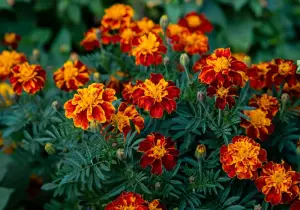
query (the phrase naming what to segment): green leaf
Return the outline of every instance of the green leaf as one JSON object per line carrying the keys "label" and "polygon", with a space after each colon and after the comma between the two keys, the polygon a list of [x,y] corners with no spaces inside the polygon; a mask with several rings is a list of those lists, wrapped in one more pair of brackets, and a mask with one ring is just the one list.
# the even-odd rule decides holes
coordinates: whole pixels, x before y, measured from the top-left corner
{"label": "green leaf", "polygon": [[51,52],[55,54],[58,54],[60,52],[69,53],[71,49],[71,37],[69,32],[66,28],[62,28],[58,34],[54,42],[51,47]]}
{"label": "green leaf", "polygon": [[251,0],[249,3],[249,5],[250,7],[257,17],[261,16],[263,11],[263,8],[260,3],[259,0]]}
{"label": "green leaf", "polygon": [[80,23],[81,18],[81,14],[80,7],[78,5],[74,4],[70,4],[68,7],[67,12],[69,18],[73,23],[78,24]]}
{"label": "green leaf", "polygon": [[241,198],[238,196],[234,196],[232,197],[231,197],[224,202],[223,206],[228,206],[232,204]]}
{"label": "green leaf", "polygon": [[168,17],[170,20],[170,22],[175,23],[177,22],[181,15],[181,11],[182,11],[179,5],[173,4],[166,4],[165,6],[166,12],[168,16]]}
{"label": "green leaf", "polygon": [[0,187],[0,209],[4,209],[8,202],[11,194],[13,193],[14,189],[12,189]]}
{"label": "green leaf", "polygon": [[225,209],[228,210],[242,210],[246,209],[246,208],[240,205],[235,205],[231,206]]}
{"label": "green leaf", "polygon": [[144,192],[148,194],[152,194],[152,193],[148,188],[147,186],[140,182],[139,185]]}
{"label": "green leaf", "polygon": [[2,9],[11,10],[12,8],[12,6],[8,4],[6,0],[1,0],[0,3],[0,11]]}
{"label": "green leaf", "polygon": [[41,188],[42,189],[48,191],[46,190],[51,190],[57,188],[58,185],[54,183],[48,183],[44,184]]}
{"label": "green leaf", "polygon": [[30,39],[31,38],[32,43],[37,43],[41,45],[45,44],[49,39],[51,35],[51,31],[50,29],[42,28],[38,28],[36,29],[32,32]]}
{"label": "green leaf", "polygon": [[34,9],[37,11],[44,11],[49,9],[54,5],[54,1],[44,0],[37,0],[39,1],[35,1]]}
{"label": "green leaf", "polygon": [[233,6],[235,10],[235,11],[239,11],[248,1],[249,0],[220,0],[220,2],[228,4]]}
{"label": "green leaf", "polygon": [[89,8],[95,16],[100,17],[104,14],[104,8],[102,4],[102,1],[96,0],[90,0],[88,7],[89,7]]}

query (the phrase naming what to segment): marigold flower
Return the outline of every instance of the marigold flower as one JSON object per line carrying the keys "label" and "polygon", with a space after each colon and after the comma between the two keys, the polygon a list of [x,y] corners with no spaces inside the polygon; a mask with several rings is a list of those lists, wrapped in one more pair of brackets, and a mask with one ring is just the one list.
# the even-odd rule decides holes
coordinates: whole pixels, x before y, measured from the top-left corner
{"label": "marigold flower", "polygon": [[258,109],[248,111],[244,111],[244,114],[250,118],[250,120],[249,121],[243,118],[241,123],[240,126],[246,128],[246,135],[252,138],[257,138],[263,141],[267,139],[270,134],[274,131],[274,127],[271,119],[272,115],[268,114],[268,112],[261,110],[263,109],[258,108]]}
{"label": "marigold flower", "polygon": [[116,128],[121,132],[125,134],[124,135],[125,139],[128,133],[131,129],[131,125],[130,122],[131,120],[134,125],[135,129],[139,134],[144,127],[144,119],[140,115],[133,104],[129,106],[124,102],[120,104],[120,105],[117,113],[112,115],[112,125]]}
{"label": "marigold flower", "polygon": [[75,127],[80,127],[85,130],[89,128],[89,122],[95,121],[101,123],[105,123],[110,121],[115,111],[115,107],[112,105],[112,101],[116,100],[115,94],[115,90],[108,88],[105,89],[103,84],[99,83],[94,83],[85,88],[77,90],[78,94],[75,94],[73,98],[69,100],[64,104],[65,114],[67,118],[73,118]]}
{"label": "marigold flower", "polygon": [[296,84],[290,87],[287,83],[285,83],[283,88],[284,92],[289,94],[292,97],[299,98],[300,96],[300,75],[298,74],[296,74]]}
{"label": "marigold flower", "polygon": [[81,62],[77,60],[73,61],[75,62],[69,61],[68,61],[64,64],[62,68],[59,69],[55,72],[53,77],[57,87],[63,90],[68,92],[73,90],[77,90],[79,86],[80,87],[86,84],[89,80],[89,73],[87,67]]}
{"label": "marigold flower", "polygon": [[162,54],[165,54],[167,50],[165,46],[163,45],[162,40],[160,37],[151,32],[150,34],[144,35],[138,39],[136,46],[132,49],[132,55],[135,56],[136,60],[136,65],[141,65],[148,66],[152,64],[157,65],[161,63],[162,63]]}
{"label": "marigold flower", "polygon": [[98,28],[91,28],[85,33],[85,37],[84,38],[80,43],[80,45],[84,47],[86,51],[91,51],[95,49],[100,48],[100,41],[98,36],[97,38],[97,33],[99,33],[100,29]]}
{"label": "marigold flower", "polygon": [[232,142],[228,145],[223,145],[220,150],[220,161],[222,165],[223,170],[227,173],[230,178],[236,176],[240,179],[253,179],[257,178],[258,172],[257,174],[257,169],[262,167],[262,163],[267,161],[267,155],[266,150],[260,148],[260,144],[257,143],[252,139],[246,136],[234,136]]}
{"label": "marigold flower", "polygon": [[207,89],[207,95],[211,97],[216,96],[216,100],[215,107],[224,110],[227,104],[230,109],[235,105],[235,101],[234,96],[238,95],[237,94],[237,89],[228,81],[230,80],[225,80],[225,82],[223,84],[220,80],[219,82],[217,81],[212,82],[208,88]]}
{"label": "marigold flower", "polygon": [[194,155],[198,160],[205,157],[206,153],[206,146],[202,144],[199,144],[196,148]]}
{"label": "marigold flower", "polygon": [[107,83],[106,87],[111,88],[115,90],[117,94],[120,93],[121,90],[123,86],[123,84],[120,79],[122,79],[126,76],[128,76],[128,75],[121,71],[116,71],[115,73],[110,76],[110,78]]}
{"label": "marigold flower", "polygon": [[293,62],[292,60],[275,59],[271,61],[271,70],[269,71],[268,72],[266,76],[267,80],[267,84],[269,88],[272,88],[272,85],[275,85],[277,87],[284,83],[285,82],[287,82],[289,86],[297,85],[296,84],[296,78],[295,76],[297,67]]}
{"label": "marigold flower", "polygon": [[136,87],[132,94],[133,102],[141,108],[145,109],[146,111],[150,111],[151,118],[161,118],[163,115],[165,109],[169,114],[176,110],[176,104],[175,99],[179,97],[180,93],[180,89],[171,81],[167,81],[163,78],[162,74],[155,74],[151,73],[150,79],[146,79],[145,82]]}
{"label": "marigold flower", "polygon": [[262,109],[262,110],[267,112],[271,114],[273,116],[275,116],[279,109],[279,105],[278,101],[275,97],[271,96],[268,96],[267,94],[264,94],[260,95],[255,95],[249,102],[249,106],[250,106]]}
{"label": "marigold flower", "polygon": [[127,82],[129,83],[124,84],[124,88],[122,92],[122,96],[126,102],[131,103],[133,99],[132,96],[133,91],[141,84],[144,82],[138,80],[135,86],[134,84],[133,86],[132,82]]}
{"label": "marigold flower", "polygon": [[205,65],[207,65],[206,60],[206,58],[209,56],[205,55],[204,56],[200,56],[202,57],[197,61],[196,62],[193,66],[193,71],[196,72],[200,72]]}
{"label": "marigold flower", "polygon": [[167,210],[167,209],[164,205],[160,203],[158,199],[156,199],[154,200],[148,204],[148,209],[151,210]]}
{"label": "marigold flower", "polygon": [[263,62],[258,64],[253,64],[247,71],[248,79],[249,77],[250,86],[251,88],[259,90],[266,87],[267,85],[266,80],[267,82],[266,76],[269,70],[270,72],[271,68],[270,62]]}
{"label": "marigold flower", "polygon": [[207,20],[204,14],[198,14],[195,12],[190,12],[181,19],[179,20],[178,24],[185,27],[189,29],[190,33],[191,32],[199,31],[203,33],[211,32],[213,29],[213,27],[209,20]]}
{"label": "marigold flower", "polygon": [[42,89],[44,86],[46,75],[46,71],[42,69],[43,68],[39,65],[31,65],[27,62],[20,64],[13,67],[11,71],[12,73],[10,77],[10,82],[16,94],[21,95],[22,91],[22,89],[26,92],[30,94],[34,94],[38,91]]}
{"label": "marigold flower", "polygon": [[202,69],[198,77],[199,81],[204,83],[209,84],[216,80],[223,82],[224,82],[226,78],[228,81],[228,79],[234,84],[232,85],[242,86],[243,84],[243,78],[240,72],[240,70],[244,72],[247,68],[246,64],[242,62],[237,60],[233,57],[231,55],[230,48],[219,48],[214,51],[214,53],[206,58],[206,63],[207,63]]}
{"label": "marigold flower", "polygon": [[0,55],[0,80],[4,80],[9,77],[9,76],[11,72],[11,68],[15,65],[20,64],[26,61],[26,58],[24,54],[23,53],[19,53],[15,51],[8,51],[4,50]]}
{"label": "marigold flower", "polygon": [[207,52],[209,48],[208,41],[208,37],[200,32],[196,32],[192,33],[188,32],[187,33],[183,33],[183,34],[179,42],[182,44],[183,48],[184,51],[192,55],[195,54],[202,54]]}
{"label": "marigold flower", "polygon": [[103,26],[112,30],[120,29],[123,26],[128,26],[134,14],[134,11],[132,7],[127,5],[121,4],[115,4],[113,5],[107,9],[105,9],[105,13],[101,21],[102,26]]}
{"label": "marigold flower", "polygon": [[6,106],[10,106],[13,102],[12,98],[14,94],[14,92],[11,86],[11,85],[8,84],[4,82],[0,82],[0,108],[2,105]]}
{"label": "marigold flower", "polygon": [[131,192],[123,192],[122,194],[113,201],[106,206],[105,209],[106,210],[126,210],[124,209],[133,210],[148,210],[148,208],[146,202],[142,197],[141,195]]}
{"label": "marigold flower", "polygon": [[123,53],[124,52],[128,52],[130,55],[131,51],[133,42],[137,37],[137,29],[138,31],[136,24],[132,24],[132,26],[123,28],[120,31],[120,47]]}
{"label": "marigold flower", "polygon": [[4,37],[3,42],[4,45],[9,46],[14,49],[16,49],[17,48],[19,43],[21,39],[21,36],[16,34],[17,33],[5,33]]}
{"label": "marigold flower", "polygon": [[290,207],[290,210],[299,210],[300,208],[300,197],[294,201]]}
{"label": "marigold flower", "polygon": [[182,37],[182,35],[189,32],[187,28],[179,25],[177,24],[169,24],[166,31],[166,36],[171,39],[170,40],[172,45],[172,48],[176,51],[183,51],[184,46],[182,42],[181,43]]}
{"label": "marigold flower", "polygon": [[300,183],[300,174],[295,171],[292,171],[291,167],[287,164],[283,162],[279,164],[273,162],[269,162],[263,166],[260,176],[256,179],[255,183],[259,191],[261,191],[266,196],[265,200],[273,205],[277,205],[280,203],[285,203],[290,201],[294,198],[299,195],[300,192],[298,184]]}
{"label": "marigold flower", "polygon": [[164,32],[159,24],[155,24],[153,21],[146,17],[145,17],[140,20],[136,22],[137,26],[138,26],[139,32],[138,34],[139,36],[150,33],[151,32],[157,35],[159,35],[159,34]]}
{"label": "marigold flower", "polygon": [[244,53],[233,53],[232,56],[236,58],[236,59],[245,63],[249,65],[250,65],[251,59],[251,57]]}
{"label": "marigold flower", "polygon": [[158,133],[152,133],[148,135],[147,136],[139,145],[138,151],[144,153],[141,159],[140,163],[142,168],[146,168],[149,164],[152,167],[151,172],[152,174],[161,175],[162,173],[162,165],[164,165],[165,169],[168,170],[172,170],[176,165],[179,152],[175,147],[175,142],[172,141],[170,137],[167,137],[167,138],[162,135]]}

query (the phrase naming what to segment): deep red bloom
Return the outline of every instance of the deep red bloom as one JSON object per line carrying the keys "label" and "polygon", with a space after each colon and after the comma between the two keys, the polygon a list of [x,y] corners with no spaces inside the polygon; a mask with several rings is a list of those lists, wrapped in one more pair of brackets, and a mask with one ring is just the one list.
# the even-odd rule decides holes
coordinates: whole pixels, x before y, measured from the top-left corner
{"label": "deep red bloom", "polygon": [[259,90],[266,87],[267,85],[267,81],[266,77],[269,70],[270,71],[271,70],[271,66],[270,62],[264,62],[257,64],[253,64],[252,67],[247,70],[247,75],[249,79],[250,85],[251,88]]}
{"label": "deep red bloom", "polygon": [[164,137],[162,134],[156,133],[152,133],[148,135],[147,136],[139,145],[138,151],[144,153],[141,159],[140,163],[142,168],[146,168],[149,164],[152,168],[151,173],[154,174],[161,175],[162,173],[162,165],[164,165],[165,169],[168,170],[172,170],[176,165],[179,152],[175,147],[175,142],[170,139],[172,138],[168,137]]}
{"label": "deep red bloom", "polygon": [[95,49],[100,48],[100,44],[99,40],[97,36],[97,32],[100,33],[101,33],[99,28],[90,28],[85,34],[85,35],[84,39],[80,42],[80,45],[84,47],[86,51],[91,51]]}
{"label": "deep red bloom", "polygon": [[300,208],[300,197],[293,202],[292,203],[290,207],[290,210],[299,210]]}
{"label": "deep red bloom", "polygon": [[138,80],[137,80],[135,85],[130,82],[124,84],[124,89],[122,91],[122,96],[124,100],[128,103],[132,103],[133,97],[132,99],[132,94],[135,89],[141,84],[143,83],[142,81]]}
{"label": "deep red bloom", "polygon": [[105,209],[106,210],[127,210],[125,209],[132,210],[148,210],[147,204],[140,194],[135,193],[131,192],[123,192],[122,194],[113,201],[106,206]]}
{"label": "deep red bloom", "polygon": [[256,95],[252,98],[251,98],[249,102],[249,106],[255,107],[257,108],[261,108],[262,110],[267,112],[273,116],[275,116],[279,109],[279,105],[278,101],[275,97],[267,95],[268,94],[263,94],[261,95]]}
{"label": "deep red bloom", "polygon": [[132,94],[133,102],[135,104],[147,111],[150,111],[151,118],[161,118],[163,115],[165,109],[169,114],[176,110],[176,104],[175,99],[179,97],[180,93],[180,89],[171,81],[165,81],[162,74],[155,74],[151,73],[150,79],[146,79],[145,82],[136,87]]}
{"label": "deep red bloom", "polygon": [[207,20],[204,14],[198,14],[195,12],[190,12],[181,19],[179,20],[178,24],[181,26],[183,26],[189,29],[190,33],[191,32],[199,31],[203,33],[211,32],[213,29],[213,27],[209,20]]}
{"label": "deep red bloom", "polygon": [[206,62],[206,57],[207,59],[208,55],[203,55],[205,56],[201,56],[201,57],[198,61],[197,60],[193,66],[193,71],[196,72],[200,72],[202,69],[207,63]]}

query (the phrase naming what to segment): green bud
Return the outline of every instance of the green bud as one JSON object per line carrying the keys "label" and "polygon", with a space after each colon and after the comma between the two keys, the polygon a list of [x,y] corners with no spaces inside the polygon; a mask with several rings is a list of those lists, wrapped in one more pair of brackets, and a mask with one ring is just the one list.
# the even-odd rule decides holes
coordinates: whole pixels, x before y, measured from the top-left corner
{"label": "green bud", "polygon": [[95,121],[90,122],[89,129],[90,127],[91,132],[96,133],[98,130],[99,132],[99,123],[98,122],[94,120]]}
{"label": "green bud", "polygon": [[127,157],[125,157],[124,149],[121,149],[121,148],[116,151],[116,156],[117,156],[119,160],[123,160]]}
{"label": "green bud", "polygon": [[99,82],[100,80],[100,73],[99,72],[95,72],[93,75],[93,79],[95,82]]}
{"label": "green bud", "polygon": [[283,93],[281,96],[281,100],[282,104],[284,104],[285,105],[289,99],[289,95],[287,93]]}
{"label": "green bud", "polygon": [[184,54],[181,54],[180,59],[180,64],[186,68],[188,66],[189,62],[189,57],[186,53],[182,53]]}
{"label": "green bud", "polygon": [[196,149],[194,154],[197,160],[203,159],[206,155],[206,146],[202,144],[199,144]]}
{"label": "green bud", "polygon": [[46,152],[50,155],[54,155],[56,152],[56,150],[53,144],[51,143],[46,143],[44,148]]}
{"label": "green bud", "polygon": [[168,16],[166,15],[162,15],[160,19],[160,25],[163,30],[166,31],[168,24]]}
{"label": "green bud", "polygon": [[52,102],[52,108],[57,111],[60,109],[60,103],[59,105],[58,100],[57,102],[56,100]]}

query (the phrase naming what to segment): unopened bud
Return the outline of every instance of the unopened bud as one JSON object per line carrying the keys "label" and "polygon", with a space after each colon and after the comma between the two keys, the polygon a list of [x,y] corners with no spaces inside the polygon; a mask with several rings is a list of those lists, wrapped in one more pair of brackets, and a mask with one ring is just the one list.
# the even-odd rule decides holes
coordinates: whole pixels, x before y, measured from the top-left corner
{"label": "unopened bud", "polygon": [[69,60],[74,61],[79,59],[79,56],[76,52],[72,52],[70,55]]}
{"label": "unopened bud", "polygon": [[96,34],[96,36],[99,42],[101,41],[102,35],[101,37],[101,32],[99,28],[97,28],[95,32]]}
{"label": "unopened bud", "polygon": [[93,75],[93,79],[95,82],[99,82],[100,80],[100,73],[99,72],[95,72]]}
{"label": "unopened bud", "polygon": [[262,206],[259,204],[254,206],[254,210],[262,210]]}
{"label": "unopened bud", "polygon": [[91,131],[91,132],[96,133],[99,129],[99,123],[97,121],[93,120],[92,122],[91,120],[89,127]]}
{"label": "unopened bud", "polygon": [[33,49],[32,53],[32,57],[34,60],[38,60],[38,59],[40,55],[40,51],[37,49]]}
{"label": "unopened bud", "polygon": [[160,189],[161,185],[160,182],[156,182],[155,185],[155,189]]}
{"label": "unopened bud", "polygon": [[203,159],[206,155],[206,146],[202,144],[199,144],[196,148],[195,152],[194,154],[197,160]]}
{"label": "unopened bud", "polygon": [[160,19],[160,24],[161,28],[165,31],[168,25],[168,16],[166,15],[162,15]]}
{"label": "unopened bud", "polygon": [[186,53],[182,53],[184,54],[181,54],[180,59],[180,64],[186,68],[188,66],[189,62],[189,58],[187,54]]}
{"label": "unopened bud", "polygon": [[300,155],[300,138],[297,142],[296,148],[296,152],[299,157]]}
{"label": "unopened bud", "polygon": [[202,91],[198,91],[197,94],[197,99],[199,102],[204,101],[204,97],[205,97],[204,93]]}
{"label": "unopened bud", "polygon": [[124,149],[121,149],[121,148],[117,150],[116,155],[119,160],[123,160],[127,157],[125,157]]}
{"label": "unopened bud", "polygon": [[60,109],[60,103],[59,105],[58,100],[57,102],[56,100],[52,102],[52,108],[57,111]]}
{"label": "unopened bud", "polygon": [[196,0],[196,5],[200,7],[203,5],[203,0]]}
{"label": "unopened bud", "polygon": [[52,155],[56,153],[56,150],[54,146],[52,146],[54,145],[50,143],[46,143],[44,148],[46,152],[50,155]]}
{"label": "unopened bud", "polygon": [[289,99],[289,95],[287,93],[283,93],[281,96],[281,102],[284,104],[286,104]]}
{"label": "unopened bud", "polygon": [[195,183],[195,177],[193,176],[191,176],[187,179],[190,181],[188,182],[192,184]]}
{"label": "unopened bud", "polygon": [[116,147],[117,145],[118,144],[114,142],[113,144],[112,142],[112,147]]}
{"label": "unopened bud", "polygon": [[170,61],[169,57],[167,56],[165,57],[164,57],[163,61],[164,65],[168,65]]}

